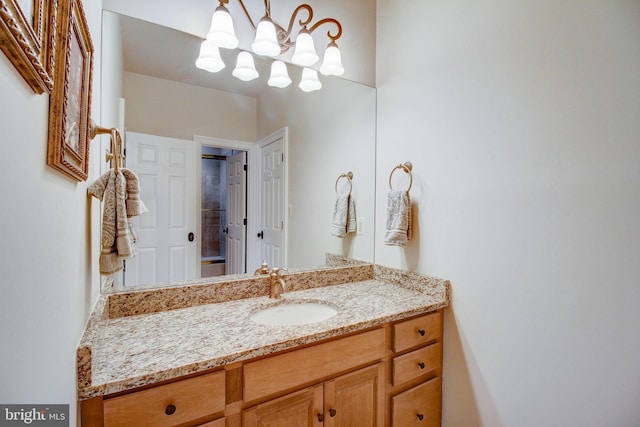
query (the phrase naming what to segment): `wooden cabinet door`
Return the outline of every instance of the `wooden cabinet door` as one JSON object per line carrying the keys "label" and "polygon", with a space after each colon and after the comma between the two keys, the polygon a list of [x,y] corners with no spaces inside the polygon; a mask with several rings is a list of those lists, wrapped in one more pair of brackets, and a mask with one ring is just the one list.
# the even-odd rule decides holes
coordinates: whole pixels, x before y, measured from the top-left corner
{"label": "wooden cabinet door", "polygon": [[324,427],[382,427],[384,423],[384,382],[385,374],[384,362],[379,364],[356,371],[326,382],[325,387],[324,418]]}
{"label": "wooden cabinet door", "polygon": [[322,416],[323,389],[322,385],[317,385],[267,402],[246,410],[243,413],[243,427],[323,427]]}

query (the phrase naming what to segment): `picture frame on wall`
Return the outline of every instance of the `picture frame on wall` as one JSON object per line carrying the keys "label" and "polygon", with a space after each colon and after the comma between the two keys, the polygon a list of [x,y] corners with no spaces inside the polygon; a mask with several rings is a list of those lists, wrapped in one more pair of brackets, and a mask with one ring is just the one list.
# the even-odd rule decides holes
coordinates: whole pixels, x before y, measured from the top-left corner
{"label": "picture frame on wall", "polygon": [[52,34],[56,17],[54,11],[55,0],[0,0],[0,48],[28,84],[36,94],[51,93],[53,82],[52,76],[53,72],[53,39]]}
{"label": "picture frame on wall", "polygon": [[86,180],[88,175],[90,131],[90,111],[92,84],[93,55],[94,51],[84,11],[80,0],[58,0],[56,13],[57,17],[56,33],[54,42],[56,47],[53,64],[55,70],[53,88],[50,97],[47,164],[79,182]]}

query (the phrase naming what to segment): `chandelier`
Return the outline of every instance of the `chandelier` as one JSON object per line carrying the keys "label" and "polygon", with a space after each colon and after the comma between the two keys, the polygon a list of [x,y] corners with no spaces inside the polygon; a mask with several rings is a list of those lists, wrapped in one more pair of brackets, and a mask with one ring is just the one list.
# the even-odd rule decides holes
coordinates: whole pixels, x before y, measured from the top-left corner
{"label": "chandelier", "polygon": [[[256,26],[242,0],[238,1],[256,35],[250,49],[257,55],[274,58],[294,48],[291,63],[304,67],[299,87],[306,92],[318,90],[322,87],[316,70],[308,67],[315,65],[319,60],[311,34],[323,24],[336,25],[335,33],[327,32],[329,42],[319,69],[322,75],[342,75],[344,71],[341,59],[341,54],[336,42],[342,35],[342,26],[335,18],[324,18],[311,25],[313,10],[309,4],[301,4],[293,11],[287,29],[271,20],[270,0],[265,0],[265,14]],[[220,54],[219,48],[234,49],[240,44],[234,30],[233,21],[229,12],[225,6],[230,0],[219,0],[219,4],[212,17],[210,30],[201,45],[200,52],[195,64],[199,68],[214,73],[222,70],[225,66]],[[247,51],[240,51],[232,75],[243,81],[249,81],[258,77],[252,54]],[[273,60],[268,85],[281,88],[289,86],[292,82],[285,63],[281,60]],[[306,19],[299,19],[297,33],[294,40],[294,26],[300,12],[306,13]]]}

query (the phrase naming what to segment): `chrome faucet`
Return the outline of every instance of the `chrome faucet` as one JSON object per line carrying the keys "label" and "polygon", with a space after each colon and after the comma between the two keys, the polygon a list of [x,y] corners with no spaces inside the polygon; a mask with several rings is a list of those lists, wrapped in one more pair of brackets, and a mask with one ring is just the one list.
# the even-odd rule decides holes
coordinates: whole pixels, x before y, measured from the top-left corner
{"label": "chrome faucet", "polygon": [[270,273],[268,264],[266,260],[264,260],[260,268],[255,270],[254,273],[254,275],[268,274]]}
{"label": "chrome faucet", "polygon": [[280,276],[281,271],[289,271],[285,268],[273,268],[270,274],[270,298],[280,299],[281,294],[285,292],[286,284],[284,280],[281,275]]}

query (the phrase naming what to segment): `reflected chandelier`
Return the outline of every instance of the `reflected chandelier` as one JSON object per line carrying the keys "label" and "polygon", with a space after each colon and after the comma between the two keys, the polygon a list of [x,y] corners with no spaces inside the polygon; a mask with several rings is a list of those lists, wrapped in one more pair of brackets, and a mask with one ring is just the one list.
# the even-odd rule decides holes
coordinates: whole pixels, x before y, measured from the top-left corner
{"label": "reflected chandelier", "polygon": [[[329,40],[319,71],[324,75],[342,75],[344,71],[341,59],[341,54],[336,42],[342,35],[342,26],[335,18],[324,18],[309,26],[313,18],[313,8],[307,4],[301,4],[293,12],[286,30],[271,19],[270,0],[265,0],[265,14],[256,26],[242,0],[238,0],[255,33],[255,37],[250,49],[259,56],[276,57],[294,47],[291,63],[304,67],[299,87],[308,92],[320,89],[322,85],[315,69],[308,68],[319,61],[311,34],[323,24],[334,24],[337,28],[336,33],[326,32]],[[219,0],[219,4],[212,17],[210,30],[201,45],[199,56],[196,61],[196,67],[214,73],[223,69],[225,65],[220,55],[219,48],[234,49],[238,47],[239,42],[235,34],[232,18],[225,5],[230,0]],[[242,51],[238,54],[236,66],[232,74],[243,81],[249,81],[259,77],[250,52]],[[288,86],[291,82],[285,62],[276,59],[272,64],[268,85],[281,88]],[[298,20],[299,29],[295,40],[292,39],[294,26],[297,16],[300,11],[305,11],[308,18]]]}

